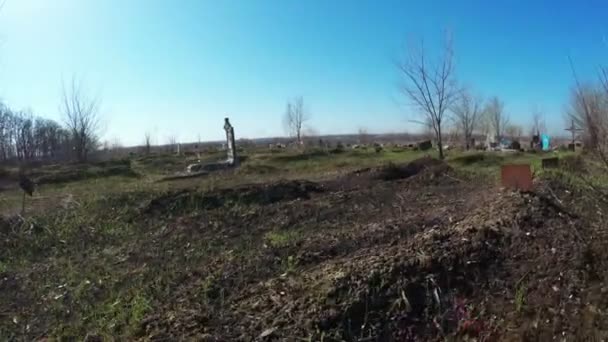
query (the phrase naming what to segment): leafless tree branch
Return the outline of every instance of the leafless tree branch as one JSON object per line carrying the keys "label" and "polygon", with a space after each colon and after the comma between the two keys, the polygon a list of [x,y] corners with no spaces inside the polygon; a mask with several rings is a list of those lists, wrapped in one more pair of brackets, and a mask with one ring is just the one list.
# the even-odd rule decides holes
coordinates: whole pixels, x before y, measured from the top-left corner
{"label": "leafless tree branch", "polygon": [[305,124],[310,118],[309,114],[305,108],[303,97],[299,96],[294,99],[294,100],[287,103],[286,111],[283,119],[285,128],[290,136],[295,137],[298,144],[301,145],[303,144],[303,128]]}
{"label": "leafless tree branch", "polygon": [[502,101],[497,97],[491,98],[484,111],[487,115],[487,119],[492,130],[493,138],[499,143],[504,134],[505,130],[509,124],[509,119],[508,115],[504,111],[504,105]]}
{"label": "leafless tree branch", "polygon": [[455,119],[457,128],[462,132],[467,150],[470,149],[474,131],[478,128],[478,122],[482,113],[482,102],[481,98],[472,96],[468,91],[463,91],[457,99],[452,107],[452,111]]}
{"label": "leafless tree branch", "polygon": [[438,145],[440,158],[444,159],[442,136],[442,126],[448,115],[447,109],[451,107],[459,93],[455,78],[453,57],[452,38],[446,35],[442,53],[436,63],[427,59],[424,42],[421,42],[419,49],[411,49],[405,59],[397,65],[404,82],[401,91],[412,102],[413,106],[420,110],[421,114],[433,129]]}
{"label": "leafless tree branch", "polygon": [[65,123],[71,135],[75,156],[78,161],[83,162],[87,160],[89,152],[97,148],[100,128],[99,103],[97,99],[88,97],[85,93],[80,83],[73,77],[69,87],[63,84],[63,93],[61,109],[64,116]]}

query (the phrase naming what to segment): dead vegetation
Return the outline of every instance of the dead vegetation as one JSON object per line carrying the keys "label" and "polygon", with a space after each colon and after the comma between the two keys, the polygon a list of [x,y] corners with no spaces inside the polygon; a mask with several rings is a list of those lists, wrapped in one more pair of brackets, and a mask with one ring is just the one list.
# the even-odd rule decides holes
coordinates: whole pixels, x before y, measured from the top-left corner
{"label": "dead vegetation", "polygon": [[[72,208],[44,213],[30,218],[11,217],[0,222],[0,336],[6,340],[44,338],[154,340],[191,339],[213,341],[238,340],[384,341],[399,340],[501,340],[606,339],[605,273],[608,257],[603,248],[608,241],[602,221],[603,208],[586,187],[567,177],[568,168],[545,173],[538,177],[535,192],[523,194],[499,190],[492,177],[472,176],[458,168],[491,162],[477,156],[453,161],[453,166],[427,156],[410,162],[376,166],[313,181],[277,180],[208,188],[160,191],[145,189],[100,197]],[[579,164],[577,157],[563,160],[563,165]]]}

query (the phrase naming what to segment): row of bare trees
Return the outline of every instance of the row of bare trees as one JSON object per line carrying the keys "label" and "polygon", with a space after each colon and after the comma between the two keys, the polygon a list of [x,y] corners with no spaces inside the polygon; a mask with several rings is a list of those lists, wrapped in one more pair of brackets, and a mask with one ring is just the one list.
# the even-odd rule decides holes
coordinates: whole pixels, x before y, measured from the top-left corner
{"label": "row of bare trees", "polygon": [[73,81],[71,85],[64,88],[61,110],[65,120],[63,125],[55,121],[35,116],[29,112],[21,111],[16,111],[3,104],[0,104],[0,161],[6,162],[11,160],[24,161],[42,160],[46,159],[59,160],[74,159],[81,162],[86,161],[89,153],[98,148],[98,135],[100,126],[97,102],[87,97],[77,82]]}
{"label": "row of bare trees", "polygon": [[70,150],[70,135],[68,131],[55,121],[38,117],[34,117],[31,113],[20,111],[15,111],[4,105],[0,105],[0,161],[5,162],[11,160],[29,161],[37,159],[48,159],[63,158],[69,154]]}
{"label": "row of bare trees", "polygon": [[[511,124],[508,116],[504,109],[504,103],[497,97],[493,97],[485,103],[481,97],[475,96],[467,89],[463,87],[457,82],[455,69],[453,44],[451,36],[447,35],[438,57],[434,58],[430,57],[423,41],[420,45],[410,48],[404,59],[396,64],[403,80],[401,90],[405,97],[419,112],[424,120],[418,121],[430,128],[437,142],[440,158],[444,158],[443,141],[447,125],[453,125],[463,137],[466,148],[470,148],[474,132],[478,130],[493,136],[494,140],[499,141],[506,135],[510,137],[521,137],[523,130],[520,126]],[[544,128],[539,112],[534,115],[534,130],[539,131]]]}

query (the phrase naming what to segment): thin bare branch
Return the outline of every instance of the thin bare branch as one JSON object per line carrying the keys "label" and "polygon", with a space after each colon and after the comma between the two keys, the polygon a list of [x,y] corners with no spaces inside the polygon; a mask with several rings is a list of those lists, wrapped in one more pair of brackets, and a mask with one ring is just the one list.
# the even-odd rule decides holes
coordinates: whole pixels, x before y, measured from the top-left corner
{"label": "thin bare branch", "polygon": [[403,93],[411,102],[413,106],[419,110],[421,114],[433,129],[439,149],[440,158],[443,158],[442,126],[448,114],[447,109],[451,107],[459,91],[456,84],[454,71],[452,41],[450,37],[446,37],[442,53],[437,63],[427,59],[424,41],[421,41],[419,49],[410,49],[409,53],[398,66],[398,70],[402,76],[404,83],[401,89]]}
{"label": "thin bare branch", "polygon": [[303,144],[303,129],[306,122],[310,119],[310,115],[308,113],[305,108],[303,97],[299,96],[294,99],[294,100],[287,103],[286,111],[283,119],[285,128],[290,136],[295,137],[297,142],[299,145]]}

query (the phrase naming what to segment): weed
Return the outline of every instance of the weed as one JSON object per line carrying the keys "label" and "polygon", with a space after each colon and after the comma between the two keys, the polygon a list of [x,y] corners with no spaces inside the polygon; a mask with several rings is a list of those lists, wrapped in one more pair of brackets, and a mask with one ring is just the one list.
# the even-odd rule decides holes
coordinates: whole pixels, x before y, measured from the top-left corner
{"label": "weed", "polygon": [[136,330],[147,312],[151,309],[150,303],[148,299],[139,293],[131,300],[130,306],[131,312],[130,311],[129,325],[131,331]]}
{"label": "weed", "polygon": [[216,278],[213,274],[210,274],[204,279],[199,288],[199,296],[204,304],[209,304],[209,300],[212,299],[215,295],[215,289],[214,289]]}
{"label": "weed", "polygon": [[265,234],[265,239],[269,245],[275,248],[282,248],[290,246],[296,244],[301,238],[301,233],[297,231],[289,230],[285,231],[272,231]]}
{"label": "weed", "polygon": [[515,295],[515,308],[518,313],[522,310],[525,304],[526,299],[526,295],[527,289],[526,285],[522,283],[517,287]]}
{"label": "weed", "polygon": [[115,334],[121,332],[126,335],[133,335],[137,331],[142,320],[146,314],[150,311],[151,307],[149,299],[139,292],[129,299],[123,297],[119,297],[109,301],[101,308],[101,312],[95,320],[99,326],[100,330],[110,334]]}
{"label": "weed", "polygon": [[292,256],[288,256],[284,261],[282,266],[285,273],[291,274],[291,273],[295,272],[295,270],[297,266],[297,259]]}

